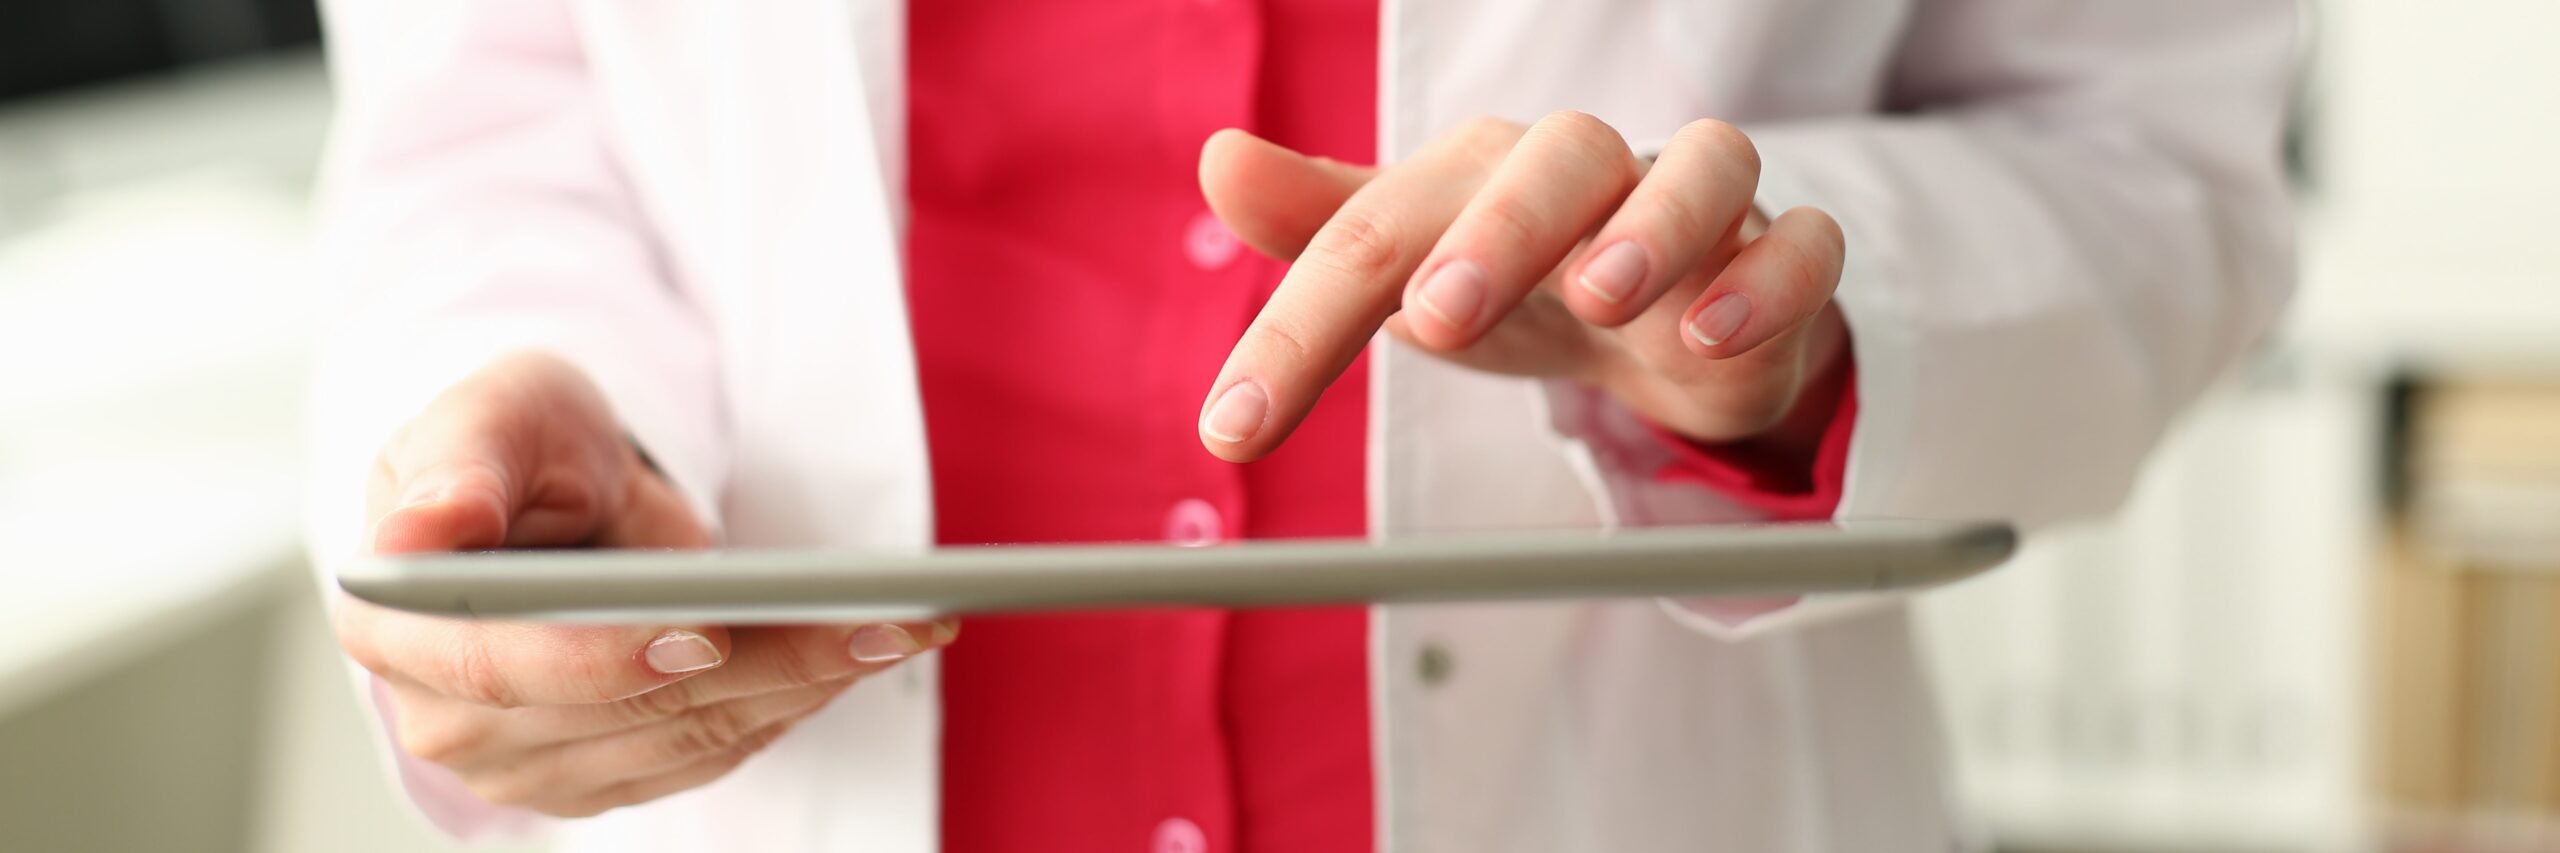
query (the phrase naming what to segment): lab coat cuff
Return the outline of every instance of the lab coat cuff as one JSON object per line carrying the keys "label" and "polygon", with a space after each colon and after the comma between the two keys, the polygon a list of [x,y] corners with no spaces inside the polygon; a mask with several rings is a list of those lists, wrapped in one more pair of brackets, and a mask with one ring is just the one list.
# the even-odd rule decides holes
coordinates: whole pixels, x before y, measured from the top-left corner
{"label": "lab coat cuff", "polygon": [[[1659,477],[1659,472],[1676,462],[1676,450],[1658,438],[1640,418],[1604,393],[1577,383],[1551,379],[1540,384],[1550,429],[1565,443],[1569,460],[1599,501],[1603,526],[1610,528],[1706,524],[1737,524],[1767,521],[1767,513],[1741,498],[1693,483]],[[1657,600],[1671,619],[1706,636],[1737,641],[1860,614],[1899,599],[1893,593],[1842,593],[1768,597],[1666,598]]]}

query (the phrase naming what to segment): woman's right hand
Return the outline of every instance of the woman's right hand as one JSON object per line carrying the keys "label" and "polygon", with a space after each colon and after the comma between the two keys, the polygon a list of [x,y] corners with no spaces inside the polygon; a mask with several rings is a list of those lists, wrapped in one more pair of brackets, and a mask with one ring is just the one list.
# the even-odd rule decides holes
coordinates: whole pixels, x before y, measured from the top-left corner
{"label": "woman's right hand", "polygon": [[[334,623],[341,646],[389,689],[396,744],[409,754],[451,769],[481,798],[559,816],[585,816],[695,788],[724,775],[857,681],[912,655],[943,646],[956,636],[957,622],[859,626],[555,625],[457,620],[392,611],[341,595]],[[627,440],[600,391],[575,368],[552,356],[529,354],[504,359],[449,389],[396,435],[377,460],[367,490],[374,553],[401,553],[537,547],[703,548],[710,535],[679,493]]]}

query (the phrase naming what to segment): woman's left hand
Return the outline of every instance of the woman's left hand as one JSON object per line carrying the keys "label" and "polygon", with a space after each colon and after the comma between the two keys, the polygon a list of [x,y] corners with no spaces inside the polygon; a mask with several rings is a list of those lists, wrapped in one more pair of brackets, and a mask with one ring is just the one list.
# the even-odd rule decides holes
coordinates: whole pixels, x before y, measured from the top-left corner
{"label": "woman's left hand", "polygon": [[1531,126],[1478,119],[1383,170],[1308,157],[1234,129],[1214,135],[1202,150],[1201,181],[1211,208],[1250,246],[1295,264],[1232,352],[1203,407],[1199,428],[1205,445],[1220,458],[1246,462],[1274,451],[1380,328],[1458,364],[1499,373],[1572,379],[1604,390],[1652,422],[1702,442],[1771,439],[1793,447],[1821,428],[1795,405],[1845,363],[1846,329],[1831,299],[1844,262],[1839,226],[1823,211],[1799,207],[1767,221],[1754,207],[1760,161],[1747,136],[1728,124],[1705,120],[1683,127],[1651,163],[1638,159],[1618,132],[1590,115],[1560,111]]}

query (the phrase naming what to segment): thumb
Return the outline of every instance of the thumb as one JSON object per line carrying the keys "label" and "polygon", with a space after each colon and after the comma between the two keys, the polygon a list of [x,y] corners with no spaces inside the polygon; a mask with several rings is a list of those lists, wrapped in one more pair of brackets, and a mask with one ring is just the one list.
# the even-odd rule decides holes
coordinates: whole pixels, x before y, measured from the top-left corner
{"label": "thumb", "polygon": [[494,466],[463,461],[441,464],[400,483],[400,504],[380,514],[373,528],[372,551],[386,554],[495,549],[505,543],[511,506],[505,481]]}
{"label": "thumb", "polygon": [[597,545],[612,548],[652,548],[697,549],[710,547],[712,541],[706,525],[697,517],[682,491],[661,473],[650,466],[628,478],[628,490],[619,510],[604,520],[597,538]]}
{"label": "thumb", "polygon": [[374,551],[384,553],[477,550],[511,546],[575,544],[592,536],[599,518],[623,492],[636,455],[621,437],[599,392],[569,364],[537,352],[503,358],[450,387],[396,434],[379,456],[367,497]]}
{"label": "thumb", "polygon": [[1282,260],[1293,260],[1350,196],[1378,173],[1377,169],[1302,154],[1232,127],[1213,134],[1204,145],[1200,161],[1200,181],[1208,206],[1240,239],[1264,254]]}

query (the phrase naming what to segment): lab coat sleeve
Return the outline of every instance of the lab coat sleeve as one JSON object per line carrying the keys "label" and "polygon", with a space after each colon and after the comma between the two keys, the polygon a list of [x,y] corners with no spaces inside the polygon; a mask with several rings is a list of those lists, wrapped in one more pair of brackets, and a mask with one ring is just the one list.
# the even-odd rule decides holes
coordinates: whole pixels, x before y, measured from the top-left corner
{"label": "lab coat sleeve", "polygon": [[[371,460],[394,430],[456,380],[509,352],[535,348],[560,355],[597,382],[634,438],[657,459],[707,523],[718,525],[715,501],[725,478],[720,398],[712,340],[700,312],[664,270],[638,206],[619,176],[565,4],[524,0],[336,0],[325,7],[340,111],[326,168],[319,264],[333,303],[313,401],[314,453],[308,539],[324,585],[334,560],[361,550],[367,529],[363,490]],[[402,757],[401,775],[425,812],[446,830],[469,837],[525,825],[522,816],[481,803],[451,803],[456,786],[419,786],[443,771]]]}
{"label": "lab coat sleeve", "polygon": [[[1860,400],[1838,517],[2011,518],[2028,527],[2109,512],[2124,499],[2144,458],[2174,415],[2267,330],[2291,290],[2290,213],[2278,144],[2296,60],[2297,15],[2291,0],[1929,0],[1915,8],[1880,114],[1744,123],[1764,162],[1759,202],[1771,213],[1809,204],[1836,216],[1848,240],[1847,262],[1837,299],[1850,328]],[[1606,452],[1598,465],[1613,518],[1633,524],[1701,521],[1699,490],[1654,482],[1643,465],[1609,465]],[[1550,395],[1560,429],[1596,448],[1638,444],[1625,411],[1585,391]],[[1703,630],[1735,637],[1866,608],[1890,595],[1821,596],[1732,625],[1674,607]]]}

